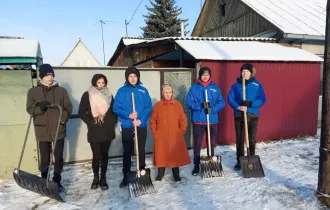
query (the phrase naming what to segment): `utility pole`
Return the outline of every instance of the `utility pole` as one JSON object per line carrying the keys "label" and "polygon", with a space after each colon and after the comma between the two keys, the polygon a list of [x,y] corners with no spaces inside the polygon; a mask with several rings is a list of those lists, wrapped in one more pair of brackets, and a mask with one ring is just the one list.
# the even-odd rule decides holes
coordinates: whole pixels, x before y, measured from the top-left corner
{"label": "utility pole", "polygon": [[135,14],[137,10],[140,6],[143,0],[141,0],[139,4],[135,10],[130,20],[128,22],[125,18],[125,22],[126,34],[126,38],[128,38],[128,25],[132,20],[134,16],[134,14]]}
{"label": "utility pole", "polygon": [[325,46],[324,58],[323,73],[323,82],[322,105],[322,115],[321,128],[320,147],[319,166],[318,183],[318,187],[316,195],[320,201],[328,207],[330,207],[330,146],[330,0],[328,0],[327,3],[326,13]]}
{"label": "utility pole", "polygon": [[128,28],[127,30],[128,23],[126,19],[125,20],[126,33],[126,38],[128,38]]}
{"label": "utility pole", "polygon": [[114,21],[104,21],[100,20],[95,24],[94,25],[94,26],[99,23],[101,24],[101,31],[102,39],[103,53],[104,67],[105,65],[105,54],[104,41],[103,28],[103,24],[105,24],[105,22],[110,22],[117,23]]}
{"label": "utility pole", "polygon": [[104,61],[104,67],[105,65],[105,56],[104,43],[103,30],[103,24],[105,24],[101,19],[100,21],[101,25],[102,37],[103,53]]}

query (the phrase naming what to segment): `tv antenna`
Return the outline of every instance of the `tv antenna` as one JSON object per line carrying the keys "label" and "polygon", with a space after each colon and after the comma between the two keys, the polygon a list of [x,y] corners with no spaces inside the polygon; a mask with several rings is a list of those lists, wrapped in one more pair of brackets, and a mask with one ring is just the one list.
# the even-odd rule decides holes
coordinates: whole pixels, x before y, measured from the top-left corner
{"label": "tv antenna", "polygon": [[105,54],[104,43],[103,28],[103,24],[105,24],[107,22],[118,23],[115,21],[105,21],[99,20],[98,22],[93,25],[94,26],[99,23],[101,24],[101,28],[102,38],[103,51],[104,63],[104,67],[105,65]]}

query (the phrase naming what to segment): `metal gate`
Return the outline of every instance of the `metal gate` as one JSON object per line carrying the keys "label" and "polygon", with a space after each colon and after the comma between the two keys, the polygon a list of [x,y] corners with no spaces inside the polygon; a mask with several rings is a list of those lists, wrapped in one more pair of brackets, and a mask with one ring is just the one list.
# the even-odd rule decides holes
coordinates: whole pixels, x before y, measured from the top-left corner
{"label": "metal gate", "polygon": [[191,87],[193,80],[193,70],[185,71],[179,70],[181,71],[165,71],[164,74],[164,80],[163,84],[165,83],[170,84],[173,88],[173,95],[175,99],[179,101],[182,105],[187,118],[188,123],[187,130],[185,134],[185,138],[187,147],[192,147],[191,128],[191,115],[190,111],[185,104],[187,95],[190,87]]}

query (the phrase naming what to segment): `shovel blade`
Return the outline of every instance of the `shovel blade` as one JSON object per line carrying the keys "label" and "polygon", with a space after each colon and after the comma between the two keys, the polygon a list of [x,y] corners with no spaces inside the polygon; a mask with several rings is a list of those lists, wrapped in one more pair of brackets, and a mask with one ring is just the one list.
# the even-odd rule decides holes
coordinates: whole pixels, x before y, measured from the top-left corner
{"label": "shovel blade", "polygon": [[145,169],[140,171],[140,177],[138,177],[138,172],[136,171],[129,172],[127,175],[128,179],[128,186],[131,199],[132,198],[148,194],[151,194],[155,192],[155,190],[152,183],[150,173],[150,169],[148,168]]}
{"label": "shovel blade", "polygon": [[64,201],[60,195],[57,183],[54,182],[49,180],[48,183],[48,187],[47,184],[47,180],[33,174],[28,173],[24,171],[15,169],[13,173],[13,177],[14,177],[16,183],[22,188],[39,194],[56,200],[60,202],[64,202]]}
{"label": "shovel blade", "polygon": [[224,173],[221,161],[221,156],[202,156],[200,160],[201,162],[201,167],[202,177],[205,178],[220,177],[224,177]]}
{"label": "shovel blade", "polygon": [[242,172],[244,178],[252,178],[265,177],[264,171],[261,163],[260,158],[258,155],[252,155],[248,158],[247,156],[242,156],[239,158],[241,166]]}

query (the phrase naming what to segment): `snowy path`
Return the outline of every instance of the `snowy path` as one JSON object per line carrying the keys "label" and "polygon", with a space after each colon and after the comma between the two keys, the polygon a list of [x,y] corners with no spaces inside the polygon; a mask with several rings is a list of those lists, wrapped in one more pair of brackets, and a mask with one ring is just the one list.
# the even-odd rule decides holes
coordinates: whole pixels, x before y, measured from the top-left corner
{"label": "snowy path", "polygon": [[[258,143],[257,148],[257,153],[260,157],[266,176],[265,178],[243,179],[241,173],[236,172],[232,169],[235,163],[235,146],[222,146],[216,148],[216,154],[222,154],[225,178],[202,179],[191,175],[192,164],[181,168],[182,183],[174,183],[170,169],[166,169],[166,175],[162,182],[155,182],[156,170],[151,163],[151,156],[147,156],[147,167],[152,168],[152,179],[157,194],[142,196],[130,201],[127,187],[122,190],[118,187],[122,177],[121,168],[121,159],[110,160],[108,171],[108,178],[109,190],[104,192],[99,189],[90,191],[90,186],[93,176],[90,163],[65,166],[63,174],[63,184],[67,190],[66,199],[68,203],[59,203],[46,197],[41,196],[18,187],[13,180],[0,180],[0,209],[110,209],[165,209],[178,210],[185,209],[189,210],[198,209],[249,209],[253,210],[264,209],[325,209],[315,197],[315,192],[317,188],[318,172],[319,140],[313,137],[302,140],[291,140],[268,143]],[[189,152],[192,158],[192,151]],[[205,149],[202,154],[206,154]]]}

